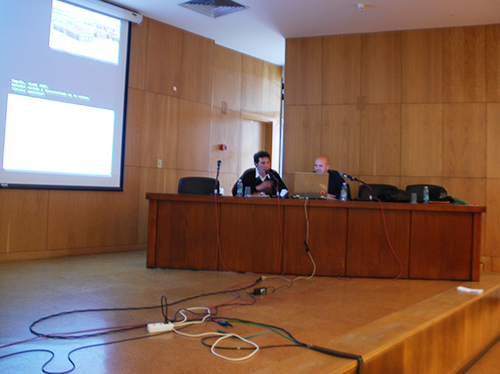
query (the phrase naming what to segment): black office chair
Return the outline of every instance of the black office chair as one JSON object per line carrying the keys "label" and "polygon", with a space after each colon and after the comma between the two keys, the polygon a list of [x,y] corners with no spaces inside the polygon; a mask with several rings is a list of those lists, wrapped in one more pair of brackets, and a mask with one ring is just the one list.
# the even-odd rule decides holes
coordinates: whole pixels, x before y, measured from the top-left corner
{"label": "black office chair", "polygon": [[[430,201],[450,201],[448,197],[446,189],[444,187],[435,185],[428,184],[429,192],[429,197]],[[410,197],[412,193],[417,193],[417,202],[422,203],[423,201],[423,194],[424,184],[416,184],[414,185],[409,185],[406,187],[406,191]]]}
{"label": "black office chair", "polygon": [[409,202],[409,197],[406,191],[400,190],[397,186],[385,184],[370,184],[368,185],[362,185],[359,187],[358,196],[357,200],[370,200],[370,195],[382,201],[387,202]]}
{"label": "black office chair", "polygon": [[216,188],[218,189],[216,185],[216,181],[214,178],[202,177],[185,177],[180,179],[179,178],[178,189],[178,194],[184,194],[207,195],[213,195]]}

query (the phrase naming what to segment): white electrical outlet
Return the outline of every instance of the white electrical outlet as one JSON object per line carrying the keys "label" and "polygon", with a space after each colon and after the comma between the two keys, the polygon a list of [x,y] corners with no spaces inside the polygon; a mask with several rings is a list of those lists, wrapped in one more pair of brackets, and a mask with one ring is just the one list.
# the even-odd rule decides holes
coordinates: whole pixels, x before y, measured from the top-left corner
{"label": "white electrical outlet", "polygon": [[147,325],[147,329],[148,333],[152,333],[165,332],[172,331],[174,326],[172,323],[151,323]]}
{"label": "white electrical outlet", "polygon": [[158,159],[157,162],[157,166],[158,168],[162,168],[162,159]]}

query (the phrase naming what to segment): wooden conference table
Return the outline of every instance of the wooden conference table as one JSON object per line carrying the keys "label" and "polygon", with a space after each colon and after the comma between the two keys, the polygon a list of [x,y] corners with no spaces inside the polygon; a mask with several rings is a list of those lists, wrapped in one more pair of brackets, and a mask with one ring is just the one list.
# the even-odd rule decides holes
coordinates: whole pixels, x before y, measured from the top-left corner
{"label": "wooden conference table", "polygon": [[313,264],[306,250],[306,238],[312,259],[316,265],[315,275],[355,277],[370,277],[478,281],[480,272],[481,214],[486,211],[484,206],[473,206],[442,204],[383,203],[354,201],[342,202],[338,201],[232,197],[146,193],[149,204],[147,267],[211,270],[283,274],[310,275],[313,271]]}

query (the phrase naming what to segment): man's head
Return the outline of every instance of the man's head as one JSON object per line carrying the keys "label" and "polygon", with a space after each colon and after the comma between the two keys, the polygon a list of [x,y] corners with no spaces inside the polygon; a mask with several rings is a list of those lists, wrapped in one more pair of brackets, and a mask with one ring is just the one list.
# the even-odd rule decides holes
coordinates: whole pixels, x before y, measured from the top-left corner
{"label": "man's head", "polygon": [[314,165],[316,174],[317,173],[327,173],[330,167],[330,161],[328,157],[323,155],[321,155],[316,159]]}
{"label": "man's head", "polygon": [[270,168],[270,155],[268,152],[264,151],[260,151],[254,154],[254,164],[258,171],[261,176],[264,176]]}

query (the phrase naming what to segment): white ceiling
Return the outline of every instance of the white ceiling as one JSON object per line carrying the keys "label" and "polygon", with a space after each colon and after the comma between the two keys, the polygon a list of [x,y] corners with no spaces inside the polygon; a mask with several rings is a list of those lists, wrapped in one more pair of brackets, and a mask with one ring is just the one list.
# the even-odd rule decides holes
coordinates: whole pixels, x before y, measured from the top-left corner
{"label": "white ceiling", "polygon": [[250,8],[216,18],[212,18],[178,5],[188,0],[109,0],[108,2],[136,11],[145,16],[211,39],[217,44],[278,65],[284,65],[286,38],[401,30],[461,26],[491,24],[500,23],[500,0],[365,0],[363,10],[358,10],[359,1],[353,0],[233,0]]}

